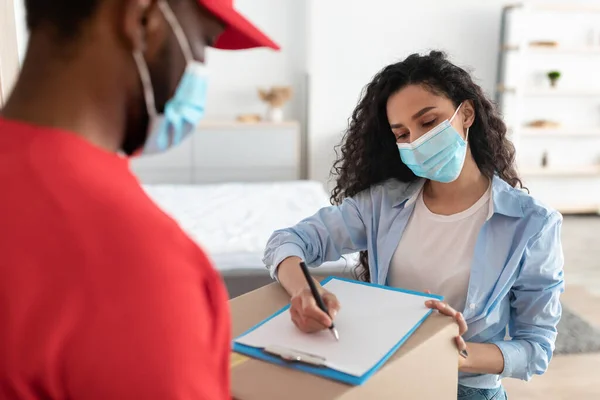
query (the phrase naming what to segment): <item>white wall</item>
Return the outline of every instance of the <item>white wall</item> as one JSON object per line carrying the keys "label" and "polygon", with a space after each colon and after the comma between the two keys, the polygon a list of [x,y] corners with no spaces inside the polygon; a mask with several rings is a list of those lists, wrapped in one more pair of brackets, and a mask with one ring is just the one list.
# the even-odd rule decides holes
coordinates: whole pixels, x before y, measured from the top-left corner
{"label": "white wall", "polygon": [[[388,64],[402,59],[411,53],[437,49],[445,50],[454,62],[471,69],[480,84],[489,95],[494,94],[498,53],[501,9],[509,0],[368,0],[236,0],[234,6],[274,38],[284,48],[280,53],[261,49],[238,52],[211,50],[208,54],[208,63],[212,72],[207,117],[211,119],[232,118],[241,113],[263,113],[265,108],[256,95],[257,88],[281,84],[292,84],[297,94],[286,109],[286,118],[304,121],[306,111],[309,117],[308,126],[310,177],[325,182],[334,159],[333,146],[337,144],[363,88],[377,71]],[[305,74],[308,70],[310,77],[308,110],[305,110]],[[21,45],[27,40],[23,34],[24,24],[17,21]],[[579,0],[577,3],[600,4],[599,0]],[[15,0],[17,12],[22,13],[21,0]]]}
{"label": "white wall", "polygon": [[310,27],[309,34],[309,69],[311,78],[309,112],[310,151],[312,155],[310,173],[313,178],[326,181],[334,158],[332,147],[337,143],[358,100],[361,90],[381,68],[390,63],[401,60],[411,53],[435,49],[445,50],[454,62],[473,69],[475,77],[487,93],[493,96],[499,39],[501,10],[504,0],[455,0],[451,1],[423,0],[416,2],[412,0],[330,0],[326,1],[312,0],[309,10]]}
{"label": "white wall", "polygon": [[232,118],[241,113],[265,113],[266,105],[259,100],[257,92],[258,87],[268,88],[273,85],[292,85],[295,91],[293,99],[286,107],[286,117],[299,120],[304,119],[304,88],[306,65],[306,2],[302,0],[236,0],[235,7],[277,42],[283,48],[278,52],[268,49],[256,49],[244,51],[222,51],[210,49],[207,56],[208,65],[211,71],[210,87],[207,105],[207,118]]}
{"label": "white wall", "polygon": [[[309,113],[310,177],[326,182],[335,157],[332,147],[340,142],[341,134],[347,126],[347,121],[357,103],[362,89],[380,69],[390,63],[401,60],[412,53],[436,49],[445,50],[455,64],[471,69],[475,78],[489,96],[494,96],[499,45],[502,7],[515,2],[507,0],[367,0],[309,0],[308,21],[308,51],[310,80],[309,91]],[[541,4],[583,5],[600,6],[600,0],[538,0]]]}
{"label": "white wall", "polygon": [[[436,48],[445,49],[458,64],[472,67],[485,90],[493,94],[499,36],[501,8],[505,0],[424,0],[417,2],[410,0],[237,0],[235,7],[274,38],[283,47],[281,52],[260,49],[238,52],[211,50],[207,56],[211,74],[207,113],[207,119],[233,118],[240,113],[263,113],[265,108],[256,95],[257,88],[280,84],[292,84],[297,94],[286,109],[286,117],[303,121],[305,108],[304,75],[307,69],[310,75],[309,125],[309,170],[311,178],[326,182],[334,157],[333,146],[337,144],[363,88],[377,71],[387,64],[401,59],[413,52]],[[26,40],[22,0],[15,0],[20,49],[22,53]]]}
{"label": "white wall", "polygon": [[[280,52],[264,49],[231,52],[210,49],[207,58],[211,73],[207,117],[213,119],[231,119],[241,113],[264,113],[267,107],[258,99],[257,90],[260,86],[266,88],[273,85],[294,85],[295,97],[286,108],[286,118],[291,119],[302,120],[305,100],[304,93],[306,49],[306,2],[302,0],[236,0],[235,7],[276,41],[282,48]],[[25,20],[24,0],[9,0],[14,2],[19,52],[22,58],[25,52],[28,38]]]}
{"label": "white wall", "polygon": [[[306,66],[307,52],[306,48],[307,2],[303,0],[238,0],[234,2],[235,8],[253,22],[283,48],[279,52],[268,49],[255,49],[243,51],[222,51],[210,48],[207,54],[207,63],[211,71],[206,118],[214,120],[221,119],[234,119],[237,115],[251,113],[265,114],[267,107],[258,97],[258,89],[278,85],[292,85],[294,92],[293,98],[284,108],[285,118],[289,120],[299,120],[302,124],[302,136],[305,136],[306,84]],[[21,61],[25,53],[28,37],[25,20],[24,0],[6,0],[14,2],[18,48]],[[308,166],[302,162],[302,176],[307,173]],[[301,151],[305,152],[305,140]]]}
{"label": "white wall", "polygon": [[12,88],[16,76],[18,72],[19,66],[17,40],[17,28],[14,16],[15,14],[14,4],[10,1],[2,1],[0,4],[0,107],[8,96]]}
{"label": "white wall", "polygon": [[25,18],[25,11],[24,0],[12,0],[14,5],[15,19],[16,25],[17,39],[17,43],[20,61],[22,61],[24,57],[28,41],[28,33]]}

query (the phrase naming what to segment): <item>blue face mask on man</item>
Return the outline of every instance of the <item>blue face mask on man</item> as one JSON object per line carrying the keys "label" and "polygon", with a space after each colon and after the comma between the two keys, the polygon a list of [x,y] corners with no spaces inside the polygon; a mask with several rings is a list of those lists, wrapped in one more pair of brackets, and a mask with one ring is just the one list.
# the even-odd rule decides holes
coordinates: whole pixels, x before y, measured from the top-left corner
{"label": "blue face mask on man", "polygon": [[139,50],[133,54],[141,78],[149,120],[147,138],[141,152],[142,155],[161,153],[179,144],[187,137],[192,134],[204,116],[207,92],[208,73],[205,65],[194,60],[190,44],[173,12],[165,0],[159,0],[158,5],[174,33],[187,63],[187,67],[172,99],[166,103],[163,115],[158,113],[156,108],[153,88],[147,63]]}
{"label": "blue face mask on man", "polygon": [[399,152],[402,160],[412,171],[417,176],[431,180],[446,183],[456,180],[461,173],[465,160],[468,142],[468,127],[465,140],[451,124],[463,104],[461,103],[450,120],[444,121],[412,143],[398,143]]}

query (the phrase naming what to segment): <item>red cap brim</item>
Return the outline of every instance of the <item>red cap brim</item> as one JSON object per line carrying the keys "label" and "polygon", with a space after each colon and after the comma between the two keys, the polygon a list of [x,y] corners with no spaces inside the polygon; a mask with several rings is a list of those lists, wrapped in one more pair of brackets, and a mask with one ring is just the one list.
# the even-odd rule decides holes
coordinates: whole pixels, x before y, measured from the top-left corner
{"label": "red cap brim", "polygon": [[229,50],[238,50],[255,48],[260,47],[267,47],[278,51],[280,47],[243,16],[234,9],[232,3],[228,4],[224,1],[206,0],[198,0],[199,3],[223,22],[226,26],[225,31],[219,36],[214,45],[215,48]]}

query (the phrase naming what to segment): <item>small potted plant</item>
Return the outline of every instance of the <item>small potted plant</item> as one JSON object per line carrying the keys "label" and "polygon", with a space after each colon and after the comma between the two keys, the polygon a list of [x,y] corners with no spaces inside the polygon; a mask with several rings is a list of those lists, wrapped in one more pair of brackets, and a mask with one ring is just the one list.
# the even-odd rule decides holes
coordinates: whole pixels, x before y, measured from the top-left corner
{"label": "small potted plant", "polygon": [[556,87],[556,85],[561,75],[562,74],[558,71],[551,71],[547,73],[548,79],[549,77],[551,87]]}

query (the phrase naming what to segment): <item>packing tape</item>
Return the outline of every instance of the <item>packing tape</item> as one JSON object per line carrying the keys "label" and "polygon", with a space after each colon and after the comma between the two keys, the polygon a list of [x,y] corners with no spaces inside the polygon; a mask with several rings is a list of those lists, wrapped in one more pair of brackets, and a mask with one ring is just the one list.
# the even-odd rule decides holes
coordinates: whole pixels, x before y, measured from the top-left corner
{"label": "packing tape", "polygon": [[244,363],[250,359],[250,358],[234,352],[231,352],[230,361],[230,369],[232,369]]}

